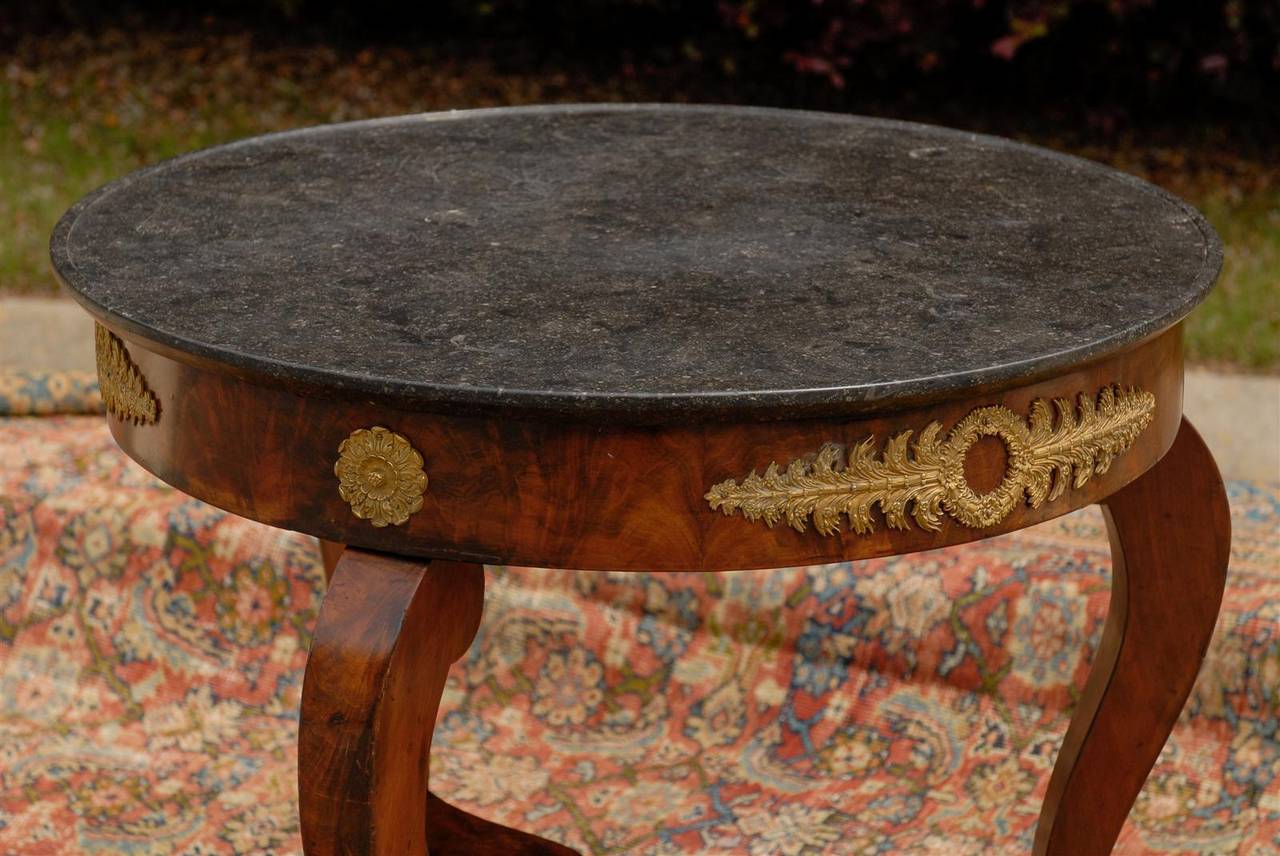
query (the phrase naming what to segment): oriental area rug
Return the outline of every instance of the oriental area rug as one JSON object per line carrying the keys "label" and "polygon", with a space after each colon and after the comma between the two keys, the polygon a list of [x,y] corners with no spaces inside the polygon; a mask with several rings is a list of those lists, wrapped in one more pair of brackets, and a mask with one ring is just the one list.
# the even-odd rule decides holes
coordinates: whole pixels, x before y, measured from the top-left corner
{"label": "oriental area rug", "polygon": [[[604,574],[516,568],[488,568],[485,613],[478,638],[451,674],[436,734],[431,780],[435,793],[477,814],[566,843],[588,854],[948,854],[1026,854],[1058,744],[1100,636],[1108,602],[1110,557],[1101,513],[1090,509],[1011,535],[935,552],[848,564],[721,574]],[[96,383],[82,374],[0,373],[0,854],[277,854],[301,854],[296,807],[296,730],[302,671],[324,584],[315,540],[249,522],[192,499],[158,482],[117,450],[98,411]],[[1280,844],[1280,484],[1236,482],[1229,486],[1235,539],[1223,616],[1199,682],[1120,839],[1118,854],[1274,854]]]}

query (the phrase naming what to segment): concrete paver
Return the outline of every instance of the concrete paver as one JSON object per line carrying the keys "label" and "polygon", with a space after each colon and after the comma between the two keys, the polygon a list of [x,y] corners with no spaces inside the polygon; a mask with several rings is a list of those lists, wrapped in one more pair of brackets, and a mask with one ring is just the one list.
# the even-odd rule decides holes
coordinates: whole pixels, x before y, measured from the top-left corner
{"label": "concrete paver", "polygon": [[94,369],[93,325],[88,315],[72,300],[54,298],[0,298],[0,371],[8,369],[31,370],[55,370]]}

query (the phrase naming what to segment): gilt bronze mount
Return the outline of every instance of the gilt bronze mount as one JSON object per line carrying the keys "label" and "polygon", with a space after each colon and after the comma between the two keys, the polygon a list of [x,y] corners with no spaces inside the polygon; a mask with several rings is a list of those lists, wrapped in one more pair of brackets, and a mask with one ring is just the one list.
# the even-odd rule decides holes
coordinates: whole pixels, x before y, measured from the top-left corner
{"label": "gilt bronze mount", "polygon": [[[816,454],[794,460],[783,470],[772,462],[760,476],[754,470],[739,483],[731,479],[715,484],[705,496],[711,507],[730,515],[739,510],[748,521],[762,520],[771,527],[782,520],[802,534],[810,517],[819,533],[830,536],[840,530],[843,515],[859,535],[874,531],[872,508],[878,504],[890,528],[907,529],[909,516],[924,530],[940,530],[943,512],[972,529],[990,527],[1006,518],[1023,496],[1033,509],[1057,498],[1070,486],[1080,488],[1095,474],[1106,473],[1115,457],[1125,452],[1152,420],[1156,404],[1152,393],[1107,385],[1095,399],[1081,393],[1075,407],[1067,398],[1055,398],[1053,410],[1041,399],[1034,400],[1028,421],[1002,405],[975,408],[942,439],[940,422],[930,422],[912,444],[909,429],[890,438],[879,455],[877,439],[870,436],[854,448],[846,463],[843,447],[827,443]],[[976,493],[965,478],[964,459],[979,437],[998,436],[1007,450],[1007,468],[999,485],[988,492]]]}

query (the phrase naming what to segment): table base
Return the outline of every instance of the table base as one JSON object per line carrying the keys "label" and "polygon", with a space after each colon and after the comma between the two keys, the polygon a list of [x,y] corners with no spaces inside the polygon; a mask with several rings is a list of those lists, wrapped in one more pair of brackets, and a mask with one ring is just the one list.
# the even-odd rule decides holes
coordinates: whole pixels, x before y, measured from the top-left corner
{"label": "table base", "polygon": [[[424,854],[575,854],[575,850],[474,817],[428,792],[429,753],[436,714],[450,664],[466,652],[478,628],[483,604],[483,569],[481,565],[391,556],[329,545],[324,551],[332,580],[322,608],[305,677],[299,741],[300,817],[307,856],[338,854],[417,856]],[[1109,853],[1192,688],[1215,625],[1225,584],[1230,528],[1225,491],[1212,458],[1194,429],[1185,420],[1172,447],[1156,466],[1103,501],[1113,552],[1112,600],[1103,639],[1052,773],[1034,841],[1035,856],[1091,856]]]}

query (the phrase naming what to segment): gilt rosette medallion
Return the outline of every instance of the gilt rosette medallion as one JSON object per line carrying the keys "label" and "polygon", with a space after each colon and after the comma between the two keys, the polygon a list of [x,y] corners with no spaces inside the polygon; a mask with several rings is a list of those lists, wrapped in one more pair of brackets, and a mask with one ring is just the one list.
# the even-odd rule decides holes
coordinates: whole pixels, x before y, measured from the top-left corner
{"label": "gilt rosette medallion", "polygon": [[367,520],[375,527],[404,524],[413,513],[422,508],[424,494],[428,481],[422,456],[404,436],[380,426],[356,430],[339,445],[339,456],[334,469],[339,481],[339,496],[350,505],[356,517]]}

